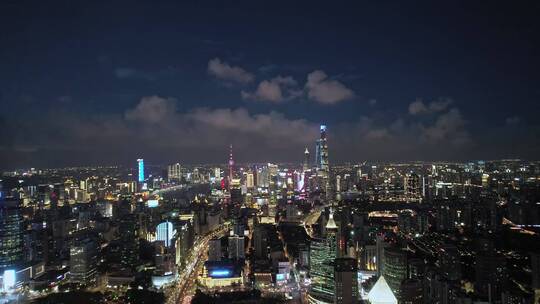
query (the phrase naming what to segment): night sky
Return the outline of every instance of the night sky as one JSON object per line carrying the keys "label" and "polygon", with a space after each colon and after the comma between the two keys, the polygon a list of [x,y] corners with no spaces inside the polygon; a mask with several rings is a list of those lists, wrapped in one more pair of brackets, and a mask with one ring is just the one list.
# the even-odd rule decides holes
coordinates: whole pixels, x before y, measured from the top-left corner
{"label": "night sky", "polygon": [[352,2],[248,1],[19,1],[3,0],[0,7],[0,168],[37,167],[106,164],[133,164],[140,156],[153,165],[176,161],[184,163],[226,163],[229,143],[233,143],[237,162],[282,161],[301,161],[306,145],[313,154],[320,123],[328,124],[330,163],[347,161],[462,160],[512,158],[538,159],[540,152],[540,2],[446,1],[385,3],[381,1],[353,6]]}

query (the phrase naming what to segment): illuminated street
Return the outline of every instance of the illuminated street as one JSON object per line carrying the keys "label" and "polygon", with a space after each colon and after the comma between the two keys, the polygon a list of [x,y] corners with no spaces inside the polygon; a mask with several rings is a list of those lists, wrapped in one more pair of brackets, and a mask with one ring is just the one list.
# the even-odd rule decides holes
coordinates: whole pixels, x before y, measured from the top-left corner
{"label": "illuminated street", "polygon": [[195,285],[203,263],[207,260],[208,244],[209,240],[213,238],[222,236],[229,229],[230,223],[224,223],[217,229],[207,234],[201,239],[199,239],[190,251],[190,255],[187,260],[186,267],[180,271],[180,274],[177,280],[177,284],[167,288],[167,303],[189,303],[191,297],[193,293],[193,288]]}

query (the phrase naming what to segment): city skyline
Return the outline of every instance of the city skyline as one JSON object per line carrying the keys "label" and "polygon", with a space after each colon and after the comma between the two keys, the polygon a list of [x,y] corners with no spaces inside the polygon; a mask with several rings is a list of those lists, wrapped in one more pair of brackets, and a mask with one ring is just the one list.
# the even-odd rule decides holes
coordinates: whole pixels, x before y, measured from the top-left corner
{"label": "city skyline", "polygon": [[2,0],[0,10],[0,304],[100,303],[124,304],[540,304],[540,1],[527,0],[510,2],[450,1],[212,1],[54,1]]}
{"label": "city skyline", "polygon": [[539,10],[534,1],[511,4],[489,3],[403,4],[330,6],[316,2],[275,5],[271,7],[239,2],[233,6],[168,3],[154,4],[51,3],[43,4],[5,1],[0,6],[2,14],[0,32],[4,46],[0,60],[0,104],[4,110],[0,115],[0,169],[26,167],[60,167],[80,165],[128,165],[139,156],[159,165],[175,161],[183,163],[221,163],[229,145],[234,145],[236,158],[249,162],[302,162],[305,146],[315,155],[312,143],[318,136],[318,125],[327,124],[331,162],[394,161],[455,161],[517,158],[535,160],[540,153],[538,70],[539,21],[535,17]]}
{"label": "city skyline", "polygon": [[[4,171],[0,180],[0,269],[0,303],[72,302],[75,297],[87,296],[106,303],[208,303],[215,299],[230,303],[273,299],[275,303],[419,303],[489,301],[502,304],[519,303],[537,303],[540,299],[539,226],[540,217],[539,190],[540,162],[517,160],[481,161],[464,163],[334,164],[326,158],[333,149],[326,141],[326,128],[323,124],[317,143],[319,157],[307,163],[238,165],[234,151],[229,149],[229,164],[192,166],[176,163],[148,166],[145,158],[134,159],[131,168],[109,167],[86,167],[44,170],[37,169]],[[442,287],[449,292],[437,293]]]}
{"label": "city skyline", "polygon": [[[327,172],[331,166],[339,166],[355,164],[359,165],[372,164],[460,164],[505,161],[519,161],[517,162],[538,161],[535,159],[507,158],[495,159],[476,159],[454,160],[384,160],[344,161],[332,163],[330,167],[329,162],[327,138],[327,125],[320,125],[318,129],[320,133],[318,138],[312,144],[315,154],[313,159],[311,158],[308,146],[304,148],[303,156],[301,161],[297,160],[281,161],[275,162],[266,160],[256,161],[251,161],[247,160],[236,162],[233,157],[233,144],[228,145],[227,161],[223,162],[219,162],[183,163],[183,166],[191,166],[220,165],[226,167],[230,181],[235,166],[245,166],[271,164],[273,163],[290,165],[296,163],[298,167],[302,167],[304,171],[308,168],[313,167],[323,171]],[[145,163],[148,163],[142,158],[137,158],[134,166],[132,162],[126,162],[119,164],[107,164],[103,166],[132,168],[137,171],[138,181],[141,182],[145,179]],[[52,167],[38,167],[26,166],[7,168],[6,170],[24,171],[29,169],[34,170],[39,169],[57,169],[94,167],[93,165],[87,164],[79,164],[79,165]],[[171,167],[170,163],[178,160],[174,160],[163,162],[157,161],[149,164],[152,167],[156,168]],[[180,163],[176,163],[175,166],[180,166]],[[101,165],[96,166],[101,167]]]}

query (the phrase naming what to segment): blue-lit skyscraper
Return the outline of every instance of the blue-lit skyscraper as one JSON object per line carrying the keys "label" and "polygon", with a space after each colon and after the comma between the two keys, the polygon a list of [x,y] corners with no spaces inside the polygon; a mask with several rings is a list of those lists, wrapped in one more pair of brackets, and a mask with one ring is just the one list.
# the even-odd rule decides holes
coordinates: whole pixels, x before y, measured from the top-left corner
{"label": "blue-lit skyscraper", "polygon": [[138,180],[139,182],[143,182],[145,178],[144,173],[144,161],[143,159],[139,159],[137,160],[138,164]]}
{"label": "blue-lit skyscraper", "polygon": [[329,170],[328,155],[328,148],[326,134],[326,125],[321,125],[320,128],[320,139],[317,140],[316,145],[316,163],[317,169],[324,172],[328,172]]}

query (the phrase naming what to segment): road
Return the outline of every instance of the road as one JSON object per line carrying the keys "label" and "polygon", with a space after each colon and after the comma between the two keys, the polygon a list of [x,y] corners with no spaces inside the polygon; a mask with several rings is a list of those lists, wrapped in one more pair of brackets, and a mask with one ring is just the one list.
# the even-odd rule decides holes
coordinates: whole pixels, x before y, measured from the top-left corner
{"label": "road", "polygon": [[[295,282],[287,285],[285,290],[280,290],[280,292],[284,292],[291,295],[293,299],[288,302],[293,303],[308,303],[307,297],[309,286],[305,281],[301,279],[295,264],[291,262],[292,266],[293,274],[295,278]],[[327,204],[314,207],[310,212],[304,215],[301,225],[305,229],[308,236],[314,238],[314,232],[311,227],[314,223],[315,224],[321,215],[323,209],[329,205]]]}
{"label": "road", "polygon": [[191,300],[193,287],[195,284],[199,273],[203,265],[207,258],[209,240],[213,238],[222,236],[230,228],[230,223],[227,222],[221,225],[216,229],[197,240],[190,253],[190,255],[187,259],[186,267],[181,272],[177,280],[177,285],[170,291],[167,302],[168,304],[181,303],[189,303]]}
{"label": "road", "polygon": [[303,220],[302,222],[307,234],[311,237],[314,237],[313,232],[311,228],[311,225],[315,224],[319,218],[322,212],[328,205],[329,204],[324,204],[326,205],[320,205],[313,208],[309,213],[305,215]]}
{"label": "road", "polygon": [[187,187],[186,185],[174,185],[176,186],[167,187],[169,188],[160,189],[153,191],[152,193],[153,197],[155,195],[160,195],[160,196],[168,192],[179,190],[183,189]]}

